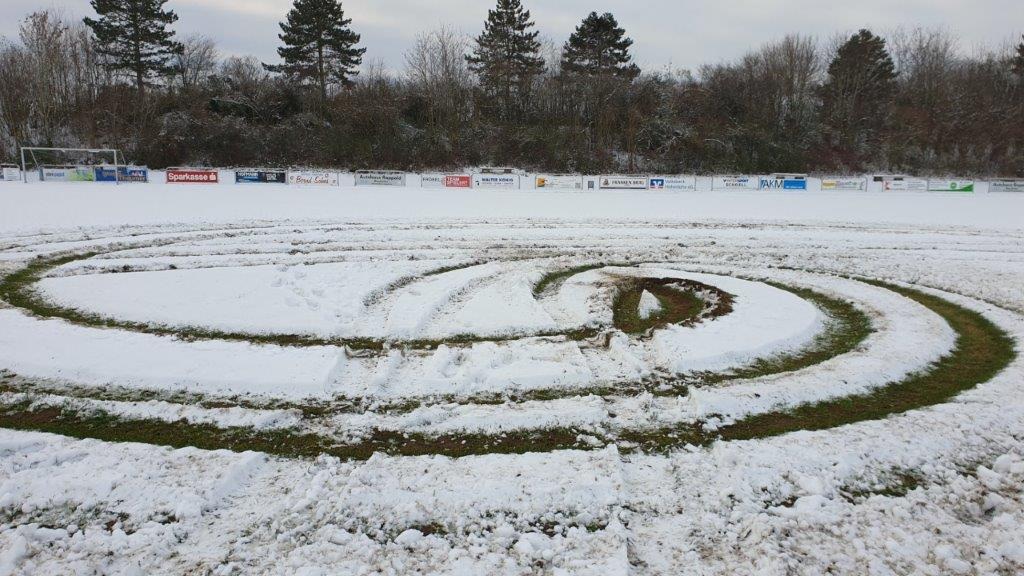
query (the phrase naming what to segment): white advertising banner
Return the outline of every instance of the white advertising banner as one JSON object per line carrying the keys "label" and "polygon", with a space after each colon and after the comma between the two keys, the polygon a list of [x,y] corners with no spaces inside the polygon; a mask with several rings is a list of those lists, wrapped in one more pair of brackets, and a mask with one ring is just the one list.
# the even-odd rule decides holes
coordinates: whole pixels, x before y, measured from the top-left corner
{"label": "white advertising banner", "polygon": [[1024,193],[1024,180],[997,180],[989,183],[989,192],[1011,192]]}
{"label": "white advertising banner", "polygon": [[65,182],[70,181],[73,169],[63,168],[44,168],[40,170],[40,178],[42,181]]}
{"label": "white advertising banner", "polygon": [[644,177],[620,176],[604,175],[599,177],[599,188],[604,189],[615,189],[646,190],[648,186],[648,178]]}
{"label": "white advertising banner", "polygon": [[421,188],[443,188],[445,185],[444,178],[445,178],[443,174],[421,174]]}
{"label": "white advertising banner", "polygon": [[928,187],[928,181],[921,179],[906,178],[899,180],[888,180],[884,182],[884,191],[911,191],[915,192],[922,191],[927,191]]}
{"label": "white advertising banner", "polygon": [[3,167],[0,173],[0,179],[7,181],[17,181],[21,179],[20,169],[16,167]]}
{"label": "white advertising banner", "polygon": [[320,171],[293,171],[288,173],[287,180],[289,185],[326,186],[339,186],[340,181],[338,173],[334,172]]}
{"label": "white advertising banner", "polygon": [[497,174],[477,173],[473,175],[472,184],[473,188],[492,189],[520,189],[520,176],[515,174]]}
{"label": "white advertising banner", "polygon": [[821,189],[824,191],[862,191],[866,189],[866,180],[863,178],[847,178],[834,177],[830,178],[823,178],[821,182]]}
{"label": "white advertising banner", "polygon": [[951,192],[965,192],[970,193],[975,191],[975,182],[971,180],[928,180],[928,191]]}
{"label": "white advertising banner", "polygon": [[717,176],[712,179],[712,190],[759,190],[759,179],[755,176]]}
{"label": "white advertising banner", "polygon": [[535,187],[538,189],[564,189],[581,190],[583,187],[583,178],[579,176],[540,175],[537,175],[535,179]]}
{"label": "white advertising banner", "polygon": [[649,189],[654,190],[696,190],[696,176],[656,176],[648,179]]}
{"label": "white advertising banner", "polygon": [[355,186],[365,185],[386,186],[405,186],[406,182],[406,174],[401,172],[379,171],[360,171],[355,173]]}

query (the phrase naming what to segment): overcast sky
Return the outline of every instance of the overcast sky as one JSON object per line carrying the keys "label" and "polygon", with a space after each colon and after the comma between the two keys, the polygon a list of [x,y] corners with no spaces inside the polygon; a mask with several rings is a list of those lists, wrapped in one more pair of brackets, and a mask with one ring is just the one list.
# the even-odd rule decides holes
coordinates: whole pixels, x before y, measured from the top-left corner
{"label": "overcast sky", "polygon": [[[799,0],[524,0],[542,35],[560,45],[589,11],[613,12],[635,42],[633,51],[637,62],[646,69],[686,68],[733,59],[767,41],[795,31],[825,37],[866,27],[881,32],[897,27],[942,27],[959,36],[962,51],[969,53],[981,46],[993,46],[1007,42],[1024,32],[1024,0],[859,0],[853,1]],[[417,34],[446,23],[469,34],[478,34],[493,0],[343,0],[343,5],[355,31],[361,34],[368,60],[381,60],[388,69],[402,69],[404,54]],[[194,32],[213,37],[224,54],[252,54],[267,62],[276,62],[278,24],[292,4],[292,0],[170,0],[167,5],[181,17],[175,28],[181,36]],[[92,12],[88,0],[0,0],[0,36],[16,37],[19,21],[31,11],[49,5],[77,18]]]}

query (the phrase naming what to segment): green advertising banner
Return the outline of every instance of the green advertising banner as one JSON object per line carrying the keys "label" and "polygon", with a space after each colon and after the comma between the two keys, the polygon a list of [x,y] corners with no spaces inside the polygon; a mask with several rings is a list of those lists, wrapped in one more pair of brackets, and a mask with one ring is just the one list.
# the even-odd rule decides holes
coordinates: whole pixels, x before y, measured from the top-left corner
{"label": "green advertising banner", "polygon": [[957,192],[974,193],[975,182],[970,180],[929,180],[928,187],[928,191],[949,192]]}

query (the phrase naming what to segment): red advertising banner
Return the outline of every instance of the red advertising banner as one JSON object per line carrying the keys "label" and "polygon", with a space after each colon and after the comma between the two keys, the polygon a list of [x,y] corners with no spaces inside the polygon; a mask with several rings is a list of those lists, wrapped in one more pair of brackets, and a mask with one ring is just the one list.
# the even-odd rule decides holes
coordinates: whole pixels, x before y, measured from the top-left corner
{"label": "red advertising banner", "polygon": [[472,181],[471,176],[467,175],[446,175],[444,178],[444,183],[445,187],[454,188],[470,188]]}
{"label": "red advertising banner", "polygon": [[166,173],[166,183],[219,183],[219,178],[218,172],[213,170],[168,170]]}

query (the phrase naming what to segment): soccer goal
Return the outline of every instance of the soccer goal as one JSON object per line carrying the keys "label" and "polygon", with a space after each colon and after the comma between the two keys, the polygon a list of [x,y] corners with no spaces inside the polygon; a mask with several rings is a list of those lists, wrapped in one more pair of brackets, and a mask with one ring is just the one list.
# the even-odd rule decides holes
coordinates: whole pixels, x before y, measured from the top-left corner
{"label": "soccer goal", "polygon": [[106,181],[120,183],[125,167],[123,154],[119,150],[111,149],[28,147],[22,147],[21,152],[22,177],[26,183],[30,171],[37,174],[40,181],[84,182],[89,181]]}

